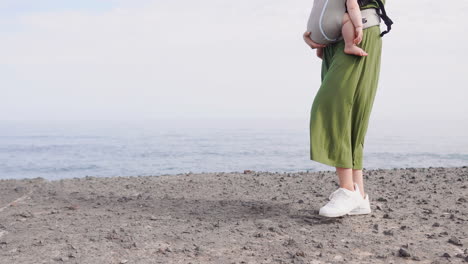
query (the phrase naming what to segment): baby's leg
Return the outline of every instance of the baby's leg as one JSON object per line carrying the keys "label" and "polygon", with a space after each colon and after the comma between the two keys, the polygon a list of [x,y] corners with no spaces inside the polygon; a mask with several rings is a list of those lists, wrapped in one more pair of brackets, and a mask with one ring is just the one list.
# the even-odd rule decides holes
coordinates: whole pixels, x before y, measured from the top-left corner
{"label": "baby's leg", "polygon": [[316,54],[317,56],[318,57],[322,59],[323,57],[323,48],[317,48]]}
{"label": "baby's leg", "polygon": [[347,54],[355,55],[360,56],[367,56],[368,54],[363,50],[354,44],[355,34],[355,29],[353,24],[348,14],[346,12],[343,18],[342,35],[345,42],[345,47],[344,52]]}

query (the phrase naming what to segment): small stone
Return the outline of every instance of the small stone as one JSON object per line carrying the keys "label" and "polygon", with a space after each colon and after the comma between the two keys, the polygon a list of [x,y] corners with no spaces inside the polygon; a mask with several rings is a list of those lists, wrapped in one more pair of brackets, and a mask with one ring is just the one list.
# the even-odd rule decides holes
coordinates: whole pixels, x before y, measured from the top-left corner
{"label": "small stone", "polygon": [[453,236],[448,240],[449,243],[459,246],[463,246],[463,245],[460,240],[460,239],[457,238]]}
{"label": "small stone", "polygon": [[261,233],[258,233],[254,234],[254,237],[259,237],[257,238],[263,237],[263,234]]}
{"label": "small stone", "polygon": [[405,257],[409,257],[411,256],[409,252],[405,249],[404,248],[400,248],[398,253],[399,257],[403,257],[407,258]]}
{"label": "small stone", "polygon": [[461,203],[466,203],[467,200],[463,197],[462,197],[457,200],[457,201]]}
{"label": "small stone", "polygon": [[449,258],[451,257],[450,254],[449,255],[446,251],[442,256],[442,257]]}
{"label": "small stone", "polygon": [[289,238],[282,244],[285,246],[293,246],[297,245],[297,243],[293,238]]}
{"label": "small stone", "polygon": [[449,235],[448,234],[448,232],[444,231],[440,233],[439,232],[439,236]]}
{"label": "small stone", "polygon": [[39,240],[37,241],[31,244],[34,246],[43,246],[44,245],[43,240]]}
{"label": "small stone", "polygon": [[380,197],[376,200],[380,202],[387,202],[387,199],[383,198],[384,197]]}
{"label": "small stone", "polygon": [[301,204],[305,202],[301,199],[299,200],[298,201],[299,204]]}
{"label": "small stone", "polygon": [[440,227],[440,224],[436,222],[437,223],[435,223],[431,226],[436,227]]}
{"label": "small stone", "polygon": [[28,211],[26,212],[22,212],[17,214],[17,216],[20,216],[24,218],[31,218],[35,216],[30,212]]}
{"label": "small stone", "polygon": [[79,206],[75,204],[72,205],[64,207],[69,210],[78,210]]}
{"label": "small stone", "polygon": [[21,186],[17,186],[19,187],[15,187],[14,190],[14,191],[19,193],[20,192],[24,192],[26,188]]}
{"label": "small stone", "polygon": [[383,234],[386,235],[393,236],[393,234],[394,234],[392,230],[387,230],[383,231]]}
{"label": "small stone", "polygon": [[64,257],[58,256],[60,257],[54,257],[53,260],[58,261],[63,261],[61,262],[65,261]]}
{"label": "small stone", "polygon": [[414,256],[413,255],[412,260],[416,261],[420,261],[421,260],[418,256]]}
{"label": "small stone", "polygon": [[127,202],[133,199],[130,197],[123,196],[117,199],[118,202],[123,202],[121,203],[126,202]]}
{"label": "small stone", "polygon": [[433,214],[433,211],[430,209],[423,209],[423,213],[426,214]]}

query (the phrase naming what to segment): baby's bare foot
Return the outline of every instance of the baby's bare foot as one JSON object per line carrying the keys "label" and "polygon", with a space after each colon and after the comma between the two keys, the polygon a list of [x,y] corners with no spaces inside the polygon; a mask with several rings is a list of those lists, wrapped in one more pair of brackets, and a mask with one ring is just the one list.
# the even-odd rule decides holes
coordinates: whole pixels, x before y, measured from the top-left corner
{"label": "baby's bare foot", "polygon": [[347,54],[359,56],[367,56],[368,54],[362,49],[355,45],[346,45],[344,49],[344,52]]}

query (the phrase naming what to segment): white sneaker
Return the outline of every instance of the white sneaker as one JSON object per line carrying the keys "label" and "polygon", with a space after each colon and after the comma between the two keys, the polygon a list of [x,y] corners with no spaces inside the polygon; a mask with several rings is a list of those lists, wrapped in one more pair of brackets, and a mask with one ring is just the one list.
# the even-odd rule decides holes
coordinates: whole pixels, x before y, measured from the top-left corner
{"label": "white sneaker", "polygon": [[358,187],[357,183],[354,184],[355,190],[351,191],[345,188],[340,188],[334,191],[329,197],[329,202],[325,206],[321,207],[319,211],[319,215],[330,217],[337,217],[345,215],[350,213],[354,209],[358,207],[362,204],[364,199],[360,193],[359,187]]}
{"label": "white sneaker", "polygon": [[370,201],[368,195],[369,194],[366,194],[360,205],[349,212],[348,215],[354,215],[367,214],[371,213]]}

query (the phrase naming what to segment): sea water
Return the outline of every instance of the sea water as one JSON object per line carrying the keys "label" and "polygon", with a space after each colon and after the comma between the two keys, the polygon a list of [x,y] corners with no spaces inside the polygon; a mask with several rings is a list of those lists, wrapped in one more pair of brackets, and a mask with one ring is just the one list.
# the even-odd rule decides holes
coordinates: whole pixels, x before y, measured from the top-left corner
{"label": "sea water", "polygon": [[[334,168],[309,159],[309,141],[308,120],[272,119],[255,119],[245,120],[234,119],[230,120],[162,120],[140,121],[6,121],[0,122],[0,179],[15,179],[41,177],[51,180],[66,178],[92,176],[129,176],[211,172],[228,172],[248,170],[282,172],[334,170]],[[456,121],[377,121],[371,120],[364,145],[364,169],[420,167],[448,167],[468,165],[468,122]]]}

